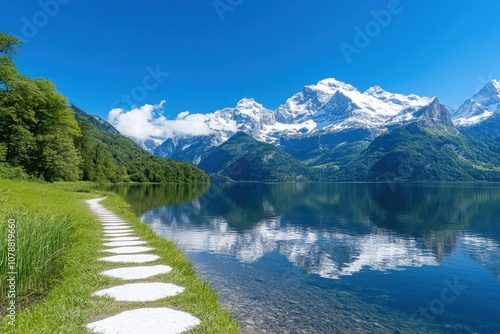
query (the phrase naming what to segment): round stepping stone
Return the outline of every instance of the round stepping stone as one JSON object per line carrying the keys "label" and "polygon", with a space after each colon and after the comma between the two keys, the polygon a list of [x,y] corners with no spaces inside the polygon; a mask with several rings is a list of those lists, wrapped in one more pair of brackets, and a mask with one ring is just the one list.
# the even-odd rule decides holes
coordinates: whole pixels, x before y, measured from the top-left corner
{"label": "round stepping stone", "polygon": [[154,250],[154,248],[141,246],[135,246],[131,247],[120,247],[102,250],[102,252],[106,252],[118,254],[126,254],[141,253],[149,251]]}
{"label": "round stepping stone", "polygon": [[86,326],[89,330],[105,334],[135,334],[139,333],[158,334],[179,334],[194,328],[202,322],[199,319],[188,313],[167,308],[143,308],[135,310],[126,311],[102,320],[87,324]]}
{"label": "round stepping stone", "polygon": [[119,237],[107,238],[102,241],[106,242],[123,241],[135,241],[140,240],[140,237],[128,237],[124,236],[126,237]]}
{"label": "round stepping stone", "polygon": [[101,272],[100,274],[105,276],[127,280],[132,280],[143,279],[152,277],[156,276],[160,274],[164,274],[169,273],[172,269],[171,267],[164,265],[158,265],[154,266],[148,266],[128,267],[112,269]]}
{"label": "round stepping stone", "polygon": [[147,242],[145,241],[113,241],[111,242],[103,243],[103,246],[110,247],[114,247],[133,246],[137,246],[147,244]]}
{"label": "round stepping stone", "polygon": [[109,234],[115,234],[126,233],[130,233],[135,232],[131,229],[120,229],[118,230],[104,230],[104,233]]}
{"label": "round stepping stone", "polygon": [[100,258],[99,259],[100,261],[116,263],[143,263],[152,262],[157,260],[160,258],[158,255],[148,254],[135,254],[131,255],[118,255]]}
{"label": "round stepping stone", "polygon": [[99,296],[110,297],[117,301],[138,302],[143,302],[154,301],[168,297],[172,297],[181,293],[186,289],[170,283],[132,283],[101,290],[94,292],[91,296]]}
{"label": "round stepping stone", "polygon": [[116,230],[123,229],[123,226],[108,226],[103,228],[105,229],[103,230]]}
{"label": "round stepping stone", "polygon": [[127,224],[127,222],[122,220],[99,220],[101,223],[106,224]]}
{"label": "round stepping stone", "polygon": [[132,232],[134,231],[130,228],[114,229],[111,230],[103,228],[103,233],[109,233],[113,234],[120,233],[127,233]]}
{"label": "round stepping stone", "polygon": [[127,233],[105,233],[104,236],[107,237],[128,237],[134,235],[134,233],[129,232]]}
{"label": "round stepping stone", "polygon": [[130,233],[134,232],[133,230],[129,229],[128,231],[114,230],[103,231],[104,234],[112,235],[114,237],[118,234],[126,233]]}

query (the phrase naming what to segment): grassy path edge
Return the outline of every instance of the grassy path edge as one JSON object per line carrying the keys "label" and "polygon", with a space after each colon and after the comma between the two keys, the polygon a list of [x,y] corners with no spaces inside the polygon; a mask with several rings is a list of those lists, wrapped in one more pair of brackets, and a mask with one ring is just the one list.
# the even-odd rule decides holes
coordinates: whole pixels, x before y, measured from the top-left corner
{"label": "grassy path edge", "polygon": [[[229,313],[220,307],[216,291],[204,280],[198,276],[184,254],[175,247],[174,243],[159,236],[136,217],[126,202],[116,194],[90,190],[91,184],[32,184],[25,182],[8,182],[7,187],[10,192],[26,191],[39,196],[49,193],[59,197],[55,201],[65,199],[57,214],[68,214],[73,222],[73,228],[63,255],[59,261],[60,273],[49,292],[41,301],[25,311],[17,314],[15,327],[7,325],[6,319],[1,320],[0,331],[6,333],[88,333],[85,324],[125,310],[143,307],[153,307],[166,306],[192,313],[202,320],[202,324],[188,333],[239,333],[238,325]],[[150,280],[170,282],[184,286],[188,292],[177,297],[164,299],[156,302],[119,304],[114,303],[111,299],[91,297],[91,293],[99,289],[116,284],[118,280],[98,275],[101,270],[120,267],[120,264],[111,264],[98,261],[102,247],[102,228],[85,204],[84,200],[99,197],[107,197],[100,203],[128,222],[137,235],[149,243],[160,257],[157,263],[165,263],[177,269],[173,272],[153,278]],[[19,205],[19,209],[32,210],[30,206],[14,198],[8,205],[13,206]],[[43,203],[38,203],[33,207],[41,206],[43,207]],[[52,200],[45,197],[41,202]],[[5,183],[0,189],[5,191]]]}

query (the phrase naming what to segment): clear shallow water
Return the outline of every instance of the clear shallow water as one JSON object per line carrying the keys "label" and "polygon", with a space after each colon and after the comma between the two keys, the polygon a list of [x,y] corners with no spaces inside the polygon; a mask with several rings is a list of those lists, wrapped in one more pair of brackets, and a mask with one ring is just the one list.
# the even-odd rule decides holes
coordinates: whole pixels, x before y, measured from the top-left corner
{"label": "clear shallow water", "polygon": [[[500,333],[500,184],[314,184],[247,184],[213,185],[209,188],[192,190],[160,186],[115,189],[129,200],[143,220],[159,234],[177,242],[187,253],[199,273],[208,279],[221,294],[221,302],[236,316],[245,333]],[[174,191],[180,193],[178,200],[172,200]]]}

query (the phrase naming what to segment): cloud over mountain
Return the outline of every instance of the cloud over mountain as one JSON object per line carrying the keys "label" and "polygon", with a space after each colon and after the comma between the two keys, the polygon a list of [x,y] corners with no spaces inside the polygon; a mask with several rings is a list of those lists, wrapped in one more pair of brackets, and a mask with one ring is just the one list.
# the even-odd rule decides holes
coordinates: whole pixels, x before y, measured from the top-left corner
{"label": "cloud over mountain", "polygon": [[185,137],[209,135],[215,130],[236,132],[237,126],[235,122],[221,122],[210,114],[191,114],[187,111],[180,113],[175,120],[170,120],[163,116],[163,108],[165,101],[162,101],[156,105],[146,104],[140,107],[135,107],[130,110],[125,110],[121,108],[116,108],[111,110],[108,115],[108,121],[119,131],[124,135],[141,140],[146,140],[153,137],[168,138],[181,138]]}

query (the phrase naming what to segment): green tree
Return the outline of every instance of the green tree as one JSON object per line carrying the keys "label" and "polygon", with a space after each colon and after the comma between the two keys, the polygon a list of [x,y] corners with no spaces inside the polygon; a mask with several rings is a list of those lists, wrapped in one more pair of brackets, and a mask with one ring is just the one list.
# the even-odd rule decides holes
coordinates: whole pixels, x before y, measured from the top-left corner
{"label": "green tree", "polygon": [[17,53],[17,48],[21,45],[20,41],[13,36],[8,35],[1,31],[0,32],[0,87],[4,90],[9,90],[10,85],[14,82],[18,73],[17,69],[12,59],[13,54]]}
{"label": "green tree", "polygon": [[21,166],[30,174],[48,181],[59,180],[77,180],[80,175],[80,156],[74,145],[75,139],[81,135],[72,110],[68,105],[66,98],[59,94],[51,81],[43,79],[31,79],[19,74],[12,59],[12,55],[20,44],[15,38],[0,32],[0,63],[0,142],[6,146],[5,161],[14,166]]}

